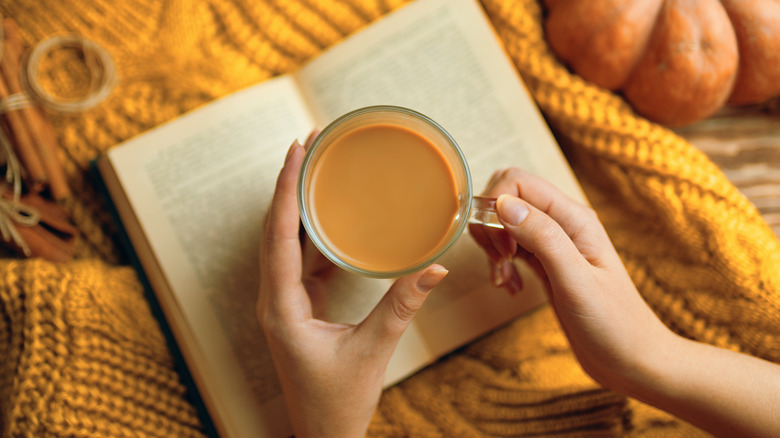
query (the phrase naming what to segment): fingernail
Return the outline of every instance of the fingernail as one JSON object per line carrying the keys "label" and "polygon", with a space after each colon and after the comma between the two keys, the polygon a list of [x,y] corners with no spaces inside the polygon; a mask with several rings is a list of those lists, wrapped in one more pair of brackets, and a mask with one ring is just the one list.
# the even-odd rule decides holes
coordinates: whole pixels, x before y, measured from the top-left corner
{"label": "fingernail", "polygon": [[512,296],[522,291],[523,287],[523,282],[521,277],[513,270],[512,274],[506,284],[507,289]]}
{"label": "fingernail", "polygon": [[320,132],[320,130],[315,129],[308,136],[304,145],[304,148],[308,149],[311,145],[317,136]]}
{"label": "fingernail", "polygon": [[288,162],[296,148],[296,146],[301,146],[296,138],[289,148],[284,161],[285,165]]}
{"label": "fingernail", "polygon": [[434,287],[448,274],[448,270],[442,267],[434,267],[428,269],[418,280],[417,285],[417,289],[423,292],[428,292]]}
{"label": "fingernail", "polygon": [[508,195],[499,195],[496,206],[499,217],[506,223],[510,225],[518,225],[524,221],[529,212],[528,207],[518,198]]}
{"label": "fingernail", "polygon": [[501,287],[504,282],[502,271],[502,262],[491,262],[491,277],[494,287]]}
{"label": "fingernail", "polygon": [[498,239],[497,249],[499,253],[503,258],[507,260],[511,260],[514,255],[516,251],[516,244],[514,240],[507,236],[502,236]]}

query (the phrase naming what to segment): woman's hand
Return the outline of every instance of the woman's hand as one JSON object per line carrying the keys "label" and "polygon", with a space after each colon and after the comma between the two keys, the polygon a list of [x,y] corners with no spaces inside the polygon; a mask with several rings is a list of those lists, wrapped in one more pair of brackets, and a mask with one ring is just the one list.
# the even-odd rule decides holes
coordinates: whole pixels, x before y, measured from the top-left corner
{"label": "woman's hand", "polygon": [[470,230],[478,244],[486,250],[491,263],[494,282],[507,288],[512,292],[518,292],[522,284],[510,260],[515,257],[524,258],[546,282],[551,302],[576,356],[585,371],[604,386],[625,390],[632,377],[659,349],[663,349],[674,337],[649,308],[637,291],[595,213],[592,209],[570,199],[552,185],[540,178],[515,168],[495,173],[483,195],[498,198],[497,209],[504,231],[471,224]]}
{"label": "woman's hand", "polygon": [[510,169],[495,173],[484,195],[497,198],[497,213],[506,229],[497,230],[475,225],[470,229],[478,243],[485,248],[493,266],[495,283],[516,291],[520,284],[508,260],[517,256],[526,259],[546,281],[550,301],[575,354],[583,369],[600,384],[667,411],[718,436],[775,436],[780,429],[780,366],[761,359],[679,337],[666,328],[641,298],[593,210],[570,199],[546,181],[517,169]]}
{"label": "woman's hand", "polygon": [[297,437],[363,437],[380,397],[385,369],[399,339],[431,289],[443,279],[448,272],[440,265],[433,265],[420,272],[398,279],[366,318],[357,325],[331,323],[316,318],[326,295],[328,279],[334,267],[316,252],[303,249],[299,234],[300,221],[296,196],[296,182],[305,149],[296,142],[291,146],[278,179],[275,193],[266,220],[260,259],[261,283],[257,310],[258,318],[264,331],[283,390],[288,413]]}

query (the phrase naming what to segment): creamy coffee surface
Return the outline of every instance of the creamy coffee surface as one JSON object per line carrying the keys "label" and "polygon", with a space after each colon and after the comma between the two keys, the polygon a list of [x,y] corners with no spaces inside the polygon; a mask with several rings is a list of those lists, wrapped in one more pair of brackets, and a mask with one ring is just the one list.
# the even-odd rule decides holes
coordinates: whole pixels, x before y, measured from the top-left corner
{"label": "creamy coffee surface", "polygon": [[459,206],[455,179],[450,165],[436,146],[416,132],[399,126],[380,124],[358,128],[336,139],[321,156],[313,169],[310,192],[313,219],[333,251],[357,267],[374,271],[392,271],[407,268],[423,261],[440,248],[453,224]]}

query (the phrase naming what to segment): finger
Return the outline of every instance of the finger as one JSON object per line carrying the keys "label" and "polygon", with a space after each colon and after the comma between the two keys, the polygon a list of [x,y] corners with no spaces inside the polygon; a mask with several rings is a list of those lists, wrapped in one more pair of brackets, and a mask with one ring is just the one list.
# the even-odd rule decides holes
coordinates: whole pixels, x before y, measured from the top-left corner
{"label": "finger", "polygon": [[505,230],[493,227],[483,227],[486,228],[485,233],[493,246],[501,257],[502,259],[509,260],[512,258],[516,250],[516,243],[512,238]]}
{"label": "finger", "polygon": [[496,287],[505,289],[512,295],[513,295],[521,291],[523,287],[523,281],[516,269],[513,259],[503,259],[496,263],[490,261],[490,271],[492,284]]}
{"label": "finger", "polygon": [[319,251],[309,237],[304,232],[302,249],[303,253],[303,281],[311,302],[312,316],[319,319],[324,315],[327,308],[327,287],[330,280],[336,272],[336,266]]}
{"label": "finger", "polygon": [[503,268],[506,263],[511,262],[512,254],[517,247],[515,241],[505,232],[502,234],[510,241],[510,245],[504,244],[505,249],[509,245],[513,248],[511,251],[505,250],[499,253],[495,239],[488,235],[491,228],[477,224],[469,224],[469,232],[477,244],[484,250],[488,257],[489,269],[491,281],[494,286],[500,287],[509,281],[509,276],[505,274],[507,271]]}
{"label": "finger", "polygon": [[493,244],[492,241],[487,234],[487,227],[476,224],[469,224],[469,233],[475,241],[485,252],[492,263],[498,263],[503,258]]}
{"label": "finger", "polygon": [[489,261],[489,268],[491,280],[494,287],[499,287],[506,286],[510,280],[512,276],[513,267],[511,258],[502,258],[497,261]]}
{"label": "finger", "polygon": [[558,223],[545,213],[524,201],[516,197],[508,195],[500,195],[497,202],[497,211],[499,219],[504,225],[505,229],[517,242],[523,248],[534,255],[541,263],[548,276],[552,278],[568,278],[573,272],[583,269],[589,265],[574,243]]}
{"label": "finger", "polygon": [[514,295],[522,291],[524,285],[523,281],[516,268],[513,260],[507,260],[504,276],[504,286],[506,290],[511,294],[509,295]]}
{"label": "finger", "polygon": [[281,315],[289,315],[294,314],[302,317],[310,311],[310,304],[301,285],[302,267],[302,257],[299,236],[299,217],[296,192],[297,178],[303,155],[303,148],[295,141],[291,147],[278,177],[274,194],[266,217],[261,252],[261,280],[265,287],[261,287],[260,301],[275,313]]}
{"label": "finger", "polygon": [[357,331],[367,338],[366,343],[392,348],[396,343],[410,323],[413,317],[422,306],[429,293],[447,274],[447,270],[439,265],[432,265],[423,271],[400,278],[395,282],[372,311],[359,326]]}
{"label": "finger", "polygon": [[527,173],[520,169],[512,167],[494,172],[492,176],[481,196],[496,198],[502,194],[510,194],[514,196],[519,196],[519,187],[517,183],[518,179]]}
{"label": "finger", "polygon": [[[513,239],[503,230],[491,227],[484,227],[483,235],[489,239],[489,241],[499,254],[501,258],[510,259],[514,254],[516,249],[516,245]],[[506,179],[505,176],[507,169],[494,172],[481,196],[491,198],[496,198],[501,194],[507,193],[517,196],[516,192],[511,190],[512,186],[503,187],[502,181]]]}
{"label": "finger", "polygon": [[491,187],[488,195],[497,197],[501,194],[515,194],[556,221],[570,238],[583,256],[594,265],[600,265],[607,261],[614,262],[616,256],[610,240],[594,211],[587,206],[573,200],[567,196],[556,187],[542,178],[516,168],[511,168],[502,172],[498,178]]}
{"label": "finger", "polygon": [[[502,178],[507,169],[497,169],[491,176],[487,184],[486,183],[486,188],[485,192],[486,192]],[[484,194],[483,192],[483,196],[485,196]]]}
{"label": "finger", "polygon": [[[522,289],[522,282],[512,263],[512,259],[518,250],[516,242],[505,230],[470,223],[469,227],[470,233],[477,243],[488,254],[491,283],[496,287],[505,287],[512,295]],[[517,195],[516,185],[508,183],[512,180],[506,176],[511,169],[495,170],[480,196],[491,198],[496,198],[501,194],[506,193]]]}
{"label": "finger", "polygon": [[314,141],[321,131],[322,130],[316,129],[311,131],[304,144],[304,150],[308,150],[311,145]]}
{"label": "finger", "polygon": [[304,233],[302,246],[303,248],[303,275],[320,278],[326,280],[332,277],[336,270],[337,266],[324,255],[315,245],[311,240],[308,235]]}

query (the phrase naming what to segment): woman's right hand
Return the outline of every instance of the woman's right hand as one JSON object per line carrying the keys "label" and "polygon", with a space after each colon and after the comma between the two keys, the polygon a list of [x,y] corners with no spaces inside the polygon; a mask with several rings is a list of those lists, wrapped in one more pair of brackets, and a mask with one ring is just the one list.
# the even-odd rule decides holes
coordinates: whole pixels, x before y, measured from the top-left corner
{"label": "woman's right hand", "polygon": [[508,260],[517,256],[525,258],[546,281],[550,302],[581,366],[595,380],[604,386],[658,407],[718,436],[772,437],[780,430],[780,366],[762,359],[683,338],[670,331],[655,315],[637,291],[594,211],[570,199],[545,180],[517,169],[508,169],[495,174],[483,196],[497,197],[497,212],[505,230],[472,225],[469,231],[486,251],[493,265],[495,282],[514,290],[520,284]]}
{"label": "woman's right hand", "polygon": [[498,215],[505,228],[500,230],[471,224],[470,232],[480,246],[486,250],[492,266],[494,282],[516,292],[521,284],[511,262],[512,258],[521,257],[529,263],[548,285],[549,298],[579,362],[589,375],[604,386],[620,390],[631,384],[632,377],[676,337],[655,315],[638,293],[598,218],[592,209],[569,198],[547,181],[516,168],[495,172],[482,196],[497,198]]}

